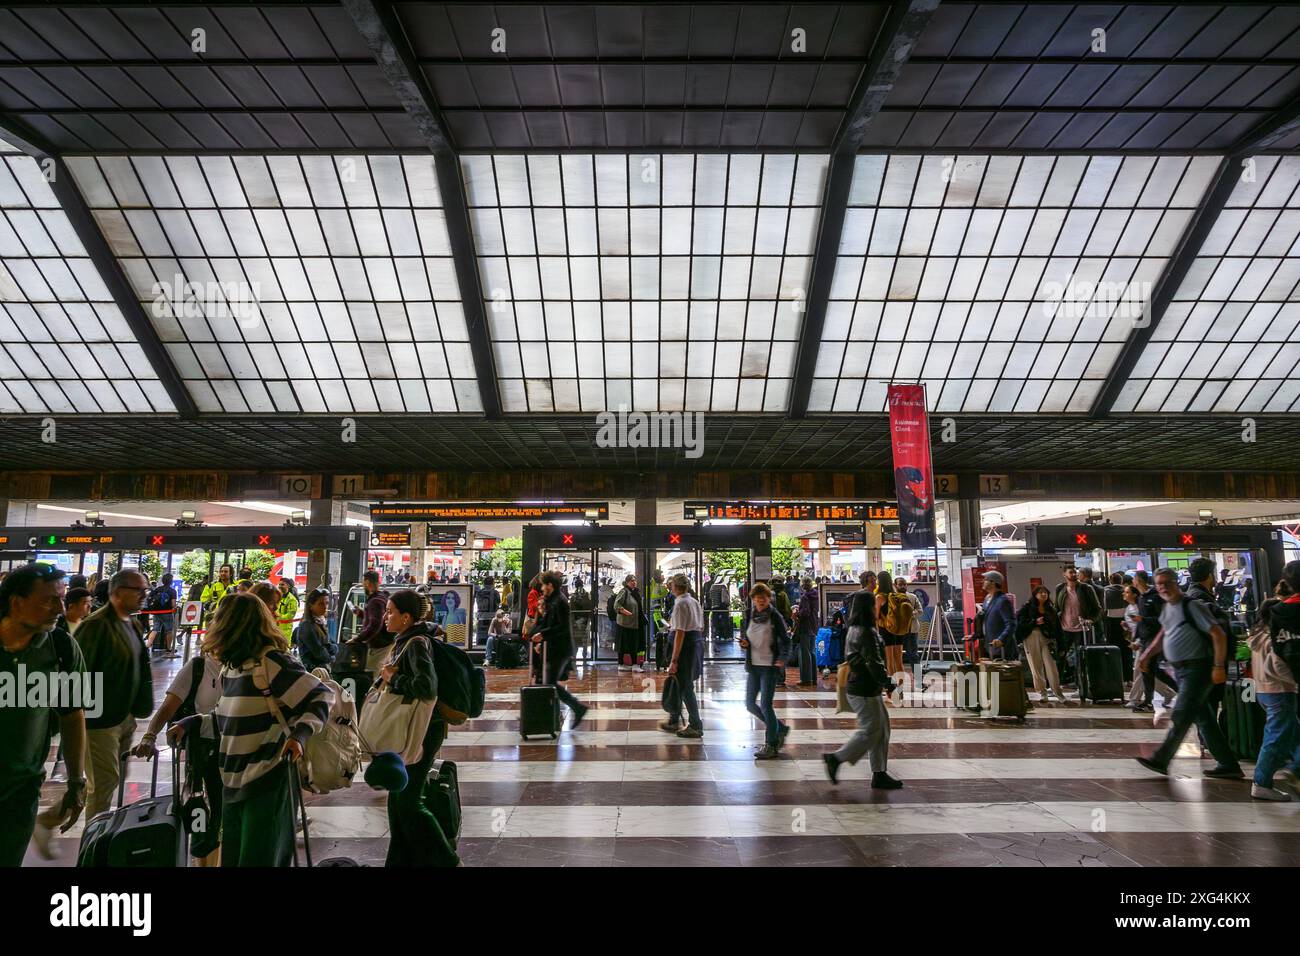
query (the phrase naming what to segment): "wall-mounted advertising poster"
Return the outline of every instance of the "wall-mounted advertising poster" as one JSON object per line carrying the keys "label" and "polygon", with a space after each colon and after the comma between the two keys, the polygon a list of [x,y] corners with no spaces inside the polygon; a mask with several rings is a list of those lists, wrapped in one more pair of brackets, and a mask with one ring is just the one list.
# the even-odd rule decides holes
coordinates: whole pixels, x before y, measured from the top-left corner
{"label": "wall-mounted advertising poster", "polygon": [[448,585],[428,585],[425,594],[432,606],[432,620],[447,632],[447,642],[465,648],[469,647],[471,596],[471,587],[467,585]]}

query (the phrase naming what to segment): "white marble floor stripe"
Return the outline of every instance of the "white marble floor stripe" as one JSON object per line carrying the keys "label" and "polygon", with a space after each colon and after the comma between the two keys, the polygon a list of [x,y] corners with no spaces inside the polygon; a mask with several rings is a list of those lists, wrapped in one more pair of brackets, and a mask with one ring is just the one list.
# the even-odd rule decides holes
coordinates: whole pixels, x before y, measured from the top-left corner
{"label": "white marble floor stripe", "polygon": [[[1295,832],[1300,826],[1300,804],[1206,803],[1111,801],[1081,802],[1046,801],[992,803],[676,806],[466,806],[463,811],[462,838],[592,838],[641,837],[724,838],[728,837],[1025,832]],[[386,809],[382,806],[311,806],[313,840],[387,837]],[[80,825],[63,839],[78,839]]]}
{"label": "white marble floor stripe", "polygon": [[[825,780],[825,770],[820,759],[752,762],[740,760],[584,761],[567,760],[522,761],[456,761],[461,783],[544,782],[566,783],[675,781],[724,782],[778,780]],[[905,780],[1066,779],[1157,779],[1131,758],[896,758],[889,760],[890,770]],[[1185,743],[1170,775],[1185,783],[1204,784],[1201,770],[1209,764],[1198,760],[1198,747]],[[150,781],[150,768],[142,761],[132,761],[128,768],[128,783],[145,785]],[[838,773],[841,780],[869,779],[870,771],[865,761],[855,766],[843,765]],[[165,756],[160,767],[160,790],[170,792],[170,764]],[[359,778],[356,787],[365,789]]]}
{"label": "white marble floor stripe", "polygon": [[[963,729],[921,729],[895,728],[891,730],[891,743],[929,743],[952,744],[1001,743],[1028,744],[1066,743],[1077,744],[1100,743],[1158,743],[1164,740],[1165,730],[1151,727],[1083,729],[1034,727],[990,722],[986,727]],[[738,717],[733,724],[711,728],[702,739],[681,739],[657,730],[617,731],[563,730],[557,739],[533,736],[526,743],[531,746],[629,746],[671,743],[692,746],[735,744],[760,746],[763,741],[763,729],[749,725],[749,717]],[[450,750],[471,746],[520,746],[523,742],[517,731],[491,731],[459,730],[450,734],[442,748]],[[791,729],[786,744],[838,745],[848,739],[853,730],[846,728]]]}
{"label": "white marble floor stripe", "polygon": [[[1135,725],[1152,725],[1152,714],[1136,714],[1117,706],[1104,707],[1067,705],[1060,707],[1037,707],[1028,714],[1027,724],[1043,718],[1082,720],[1105,718],[1128,720]],[[976,718],[975,714],[954,708],[914,707],[890,708],[890,721],[904,721],[922,718]],[[587,717],[596,720],[647,719],[660,720],[666,715],[659,708],[614,708],[592,709]],[[828,719],[852,721],[856,719],[853,713],[836,713],[834,706],[812,708],[774,708],[780,719]],[[701,706],[702,715],[707,719],[710,713],[746,713],[739,701],[716,702],[702,701]],[[517,708],[484,710],[481,716],[474,720],[518,720],[519,712]]]}
{"label": "white marble floor stripe", "polygon": [[[653,837],[706,838],[780,836],[829,836],[1035,832],[1252,832],[1293,833],[1300,829],[1300,803],[1279,804],[1110,801],[984,803],[673,806],[466,806],[463,811],[462,838],[588,838]],[[387,837],[388,829],[385,807],[377,806],[314,806],[310,808],[312,840]],[[81,822],[56,842],[64,844],[80,839]]]}

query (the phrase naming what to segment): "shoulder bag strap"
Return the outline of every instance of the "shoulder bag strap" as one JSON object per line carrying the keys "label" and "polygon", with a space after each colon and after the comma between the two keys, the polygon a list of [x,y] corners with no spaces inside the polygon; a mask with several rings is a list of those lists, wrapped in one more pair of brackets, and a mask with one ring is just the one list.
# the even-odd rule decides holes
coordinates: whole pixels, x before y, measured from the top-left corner
{"label": "shoulder bag strap", "polygon": [[252,677],[254,685],[260,692],[270,711],[287,735],[291,733],[290,729],[277,702],[271,693],[269,679],[266,675],[265,655],[262,655],[254,666]]}

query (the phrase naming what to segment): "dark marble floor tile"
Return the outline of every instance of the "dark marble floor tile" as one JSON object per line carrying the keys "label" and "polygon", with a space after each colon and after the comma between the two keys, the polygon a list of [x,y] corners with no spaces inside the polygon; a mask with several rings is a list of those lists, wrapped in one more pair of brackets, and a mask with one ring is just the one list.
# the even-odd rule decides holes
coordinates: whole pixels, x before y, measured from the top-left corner
{"label": "dark marble floor tile", "polygon": [[1153,773],[1150,777],[1127,779],[1103,779],[1096,782],[1113,796],[1104,798],[1110,800],[1196,802],[1250,802],[1250,780],[1232,781],[1203,779],[1199,781],[1157,776]]}
{"label": "dark marble floor tile", "polygon": [[662,838],[627,837],[615,839],[614,866],[670,867],[691,866],[722,867],[734,867],[742,865],[740,853],[733,838]]}
{"label": "dark marble floor tile", "polygon": [[840,784],[833,785],[826,779],[809,781],[813,803],[842,805],[867,804],[912,805],[930,803],[930,799],[910,782],[906,782],[903,788],[896,790],[872,789],[869,780],[841,778]]}
{"label": "dark marble floor tile", "polygon": [[858,866],[863,864],[862,856],[851,837],[843,836],[804,836],[736,837],[735,841],[743,865],[774,867],[809,866]]}
{"label": "dark marble floor tile", "polygon": [[459,782],[459,789],[462,805],[467,806],[513,806],[522,803],[528,783],[524,781],[487,781],[483,782]]}
{"label": "dark marble floor tile", "polygon": [[1139,864],[1115,848],[1097,839],[1092,834],[1047,832],[1043,833],[987,833],[970,835],[972,842],[994,858],[999,865],[1008,866],[1068,867],[1091,866],[1133,867]]}
{"label": "dark marble floor tile", "polygon": [[721,805],[789,805],[818,803],[818,789],[808,782],[795,780],[757,780],[753,781],[721,781],[715,784]]}
{"label": "dark marble floor tile", "polygon": [[976,867],[996,865],[996,858],[971,841],[966,834],[917,834],[895,835],[876,834],[849,837],[861,856],[863,865],[894,867],[908,866]]}
{"label": "dark marble floor tile", "polygon": [[1011,794],[1004,782],[987,778],[973,778],[964,780],[932,779],[904,780],[905,788],[923,796],[928,803],[1001,803],[1012,802],[1016,799]]}
{"label": "dark marble floor tile", "polygon": [[[718,785],[711,781],[624,781],[619,785],[618,806],[695,806],[716,805],[724,801],[720,799]],[[593,786],[584,783],[583,787]]]}
{"label": "dark marble floor tile", "polygon": [[614,862],[615,837],[598,838],[467,838],[460,841],[459,851],[466,866],[524,866],[529,867],[612,866]]}

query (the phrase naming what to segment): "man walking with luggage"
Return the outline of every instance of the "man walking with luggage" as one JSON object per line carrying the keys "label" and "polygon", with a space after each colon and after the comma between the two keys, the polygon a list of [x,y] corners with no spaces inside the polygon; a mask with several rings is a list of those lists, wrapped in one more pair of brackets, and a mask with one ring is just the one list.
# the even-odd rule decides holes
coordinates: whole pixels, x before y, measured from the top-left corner
{"label": "man walking with luggage", "polygon": [[[676,695],[670,695],[667,701],[668,719],[659,724],[659,728],[683,738],[703,738],[703,727],[694,685],[702,666],[701,648],[704,617],[699,603],[690,593],[689,579],[683,574],[676,574],[670,583],[674,597],[672,615],[669,621],[669,631],[674,636],[667,673],[674,681]],[[681,704],[686,706],[688,718],[686,727],[681,726]]]}
{"label": "man walking with luggage", "polygon": [[1239,779],[1244,775],[1209,704],[1212,690],[1226,682],[1226,657],[1230,640],[1203,602],[1182,595],[1174,570],[1165,568],[1156,573],[1156,587],[1165,603],[1160,616],[1161,630],[1139,660],[1139,666],[1145,674],[1156,654],[1163,653],[1174,668],[1178,683],[1178,694],[1172,716],[1172,724],[1164,742],[1152,756],[1136,758],[1141,765],[1160,774],[1167,774],[1170,763],[1192,725],[1196,725],[1217,765],[1202,772],[1205,776],[1218,779]]}
{"label": "man walking with luggage", "polygon": [[[21,866],[36,820],[41,787],[56,717],[66,762],[67,788],[58,806],[61,832],[66,832],[80,817],[86,800],[86,779],[83,773],[85,722],[83,706],[95,702],[45,699],[37,701],[20,694],[16,706],[0,707],[0,823],[0,868]],[[60,675],[81,679],[86,672],[80,651],[73,639],[52,629],[62,609],[57,586],[64,572],[50,566],[33,563],[9,572],[0,585],[0,672],[17,686],[20,666],[27,682],[38,673],[46,676],[49,687],[68,687],[82,680],[59,680]]]}
{"label": "man walking with luggage", "polygon": [[1077,648],[1083,645],[1085,629],[1091,628],[1099,617],[1100,605],[1094,589],[1080,580],[1078,571],[1072,566],[1064,571],[1065,580],[1057,589],[1055,597],[1058,614],[1060,618],[1062,635],[1057,650],[1057,662],[1063,684],[1076,683]]}
{"label": "man walking with luggage", "polygon": [[125,569],[113,575],[110,581],[108,603],[88,617],[79,627],[76,637],[89,672],[103,674],[104,698],[98,715],[87,719],[88,790],[86,808],[87,821],[110,807],[119,782],[122,756],[131,749],[137,718],[149,718],[153,709],[152,676],[149,655],[137,615],[143,603],[147,587],[145,576],[136,569]]}

